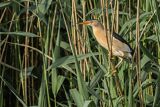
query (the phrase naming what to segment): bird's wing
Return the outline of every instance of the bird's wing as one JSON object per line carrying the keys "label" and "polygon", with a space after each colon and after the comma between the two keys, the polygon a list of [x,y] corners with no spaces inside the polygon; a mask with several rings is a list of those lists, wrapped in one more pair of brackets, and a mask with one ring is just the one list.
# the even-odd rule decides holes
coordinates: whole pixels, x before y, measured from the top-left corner
{"label": "bird's wing", "polygon": [[113,48],[116,48],[118,50],[131,53],[133,52],[133,50],[127,41],[124,40],[121,36],[114,32],[113,33],[113,43],[115,47]]}

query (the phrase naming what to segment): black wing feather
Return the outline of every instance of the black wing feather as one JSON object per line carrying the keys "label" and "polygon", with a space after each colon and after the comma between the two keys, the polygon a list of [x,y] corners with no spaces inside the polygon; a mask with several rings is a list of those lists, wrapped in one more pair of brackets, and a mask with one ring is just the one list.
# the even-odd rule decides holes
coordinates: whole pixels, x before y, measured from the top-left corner
{"label": "black wing feather", "polygon": [[131,50],[131,54],[133,55],[133,50],[128,42],[125,40],[118,34],[114,32],[113,33],[113,37],[114,37],[120,41],[128,45],[128,46]]}

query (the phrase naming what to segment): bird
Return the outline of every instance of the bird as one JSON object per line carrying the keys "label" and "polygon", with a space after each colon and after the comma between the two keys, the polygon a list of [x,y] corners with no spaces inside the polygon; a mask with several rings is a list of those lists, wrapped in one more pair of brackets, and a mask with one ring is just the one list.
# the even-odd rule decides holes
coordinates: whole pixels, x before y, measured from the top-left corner
{"label": "bird", "polygon": [[108,50],[109,50],[108,46],[109,42],[112,44],[110,45],[109,46],[111,46],[111,50],[110,48],[111,52],[112,50],[111,55],[116,56],[120,59],[120,60],[115,67],[116,68],[118,68],[120,66],[124,59],[130,60],[131,62],[133,55],[133,50],[127,41],[123,39],[120,35],[115,32],[113,32],[113,34],[111,36],[112,40],[111,38],[111,41],[109,41],[107,36],[108,36],[106,32],[102,23],[101,23],[97,20],[88,20],[81,22],[78,24],[88,25],[92,27],[92,30],[95,37],[98,43],[103,47]]}

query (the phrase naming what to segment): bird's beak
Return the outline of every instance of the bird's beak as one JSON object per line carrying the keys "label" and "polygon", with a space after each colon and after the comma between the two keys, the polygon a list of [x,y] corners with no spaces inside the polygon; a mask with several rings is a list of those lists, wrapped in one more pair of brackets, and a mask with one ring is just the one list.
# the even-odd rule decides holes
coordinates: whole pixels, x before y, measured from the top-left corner
{"label": "bird's beak", "polygon": [[93,22],[89,21],[85,21],[78,24],[80,24],[89,25]]}

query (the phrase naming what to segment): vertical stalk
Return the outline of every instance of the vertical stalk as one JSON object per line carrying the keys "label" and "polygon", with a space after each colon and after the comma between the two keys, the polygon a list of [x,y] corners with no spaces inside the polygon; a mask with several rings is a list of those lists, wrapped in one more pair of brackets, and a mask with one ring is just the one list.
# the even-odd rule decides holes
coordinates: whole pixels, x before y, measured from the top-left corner
{"label": "vertical stalk", "polygon": [[[114,25],[115,25],[115,29],[118,33],[118,27],[119,29],[118,25],[119,27],[119,0],[116,0],[114,6],[114,11],[113,12],[115,13],[112,13],[113,19],[111,20],[113,20],[112,25],[112,29],[111,32],[112,30],[111,34],[113,34],[114,30]],[[115,73],[115,79],[117,80],[115,80],[118,87],[117,89],[119,93],[119,96],[122,96],[123,94],[121,85],[119,77],[117,73]],[[115,17],[116,17],[116,18],[115,19]],[[116,23],[115,22],[116,20]],[[114,67],[114,69],[115,69],[115,68]],[[114,24],[114,23],[115,23],[115,24]]]}
{"label": "vertical stalk", "polygon": [[76,12],[75,5],[75,0],[72,0],[72,10],[71,19],[71,23],[73,26],[71,30],[72,31],[71,35],[72,34],[73,43],[75,47],[75,53],[78,54],[79,52],[78,47],[77,49],[77,44],[78,44],[76,39],[77,37],[76,38],[75,25],[76,27],[75,18],[75,10]]}
{"label": "vertical stalk", "polygon": [[[117,93],[118,91],[119,96],[122,96],[123,94],[122,89],[119,78],[117,72],[115,68],[115,66],[112,62],[112,58],[111,60],[112,56],[112,39],[113,39],[112,35],[114,31],[115,19],[116,13],[117,13],[117,17],[118,17],[118,13],[120,13],[115,11],[117,10],[116,9],[118,10],[117,11],[119,11],[117,7],[118,1],[119,0],[116,0],[114,3],[113,5],[112,2],[111,0],[111,6],[112,8],[112,4],[113,6],[112,10],[113,8],[112,16],[112,24],[111,31],[110,33],[110,29],[108,29],[108,32],[107,33],[109,34],[107,38],[108,40],[109,47],[108,47],[110,52],[108,53],[110,53],[109,58],[110,62],[109,60],[112,69],[112,73],[114,77],[113,78],[115,82],[117,87],[116,88]],[[109,11],[106,11],[107,23],[108,21],[107,25],[108,23],[107,27],[109,28],[109,21],[108,12]],[[106,7],[108,7],[108,3],[106,3]],[[118,18],[117,19],[117,21],[118,22]],[[118,26],[117,24],[119,24],[117,23],[116,24]]]}
{"label": "vertical stalk", "polygon": [[117,0],[117,4],[116,8],[117,6],[116,11],[116,27],[115,31],[118,32],[119,30],[119,0]]}
{"label": "vertical stalk", "polygon": [[[28,47],[25,47],[28,46],[29,42],[29,38],[27,37],[25,37],[25,44],[26,46],[25,45],[24,56],[24,66],[25,70],[24,73],[25,71],[25,76],[23,81],[24,83],[24,91],[23,95],[25,103],[27,104],[27,74],[28,60],[29,57],[28,52]],[[29,7],[29,1],[27,1],[26,4],[26,27],[25,31],[28,32],[28,24],[29,24],[28,20],[29,10],[28,11]]]}
{"label": "vertical stalk", "polygon": [[[43,71],[42,76],[43,74],[42,79],[42,81],[44,80],[45,84],[44,82],[45,86],[44,84],[45,88],[46,89],[42,89],[46,91],[44,92],[46,96],[45,97],[47,101],[47,107],[50,107],[51,106],[50,101],[49,93],[48,80],[48,72],[46,71],[47,65],[47,61],[45,56],[44,53],[46,54],[47,53],[46,49],[43,48],[47,48],[49,47],[44,47],[42,48],[43,56]],[[42,38],[42,31],[40,23],[40,21],[38,18],[38,24],[40,35],[41,42],[41,46],[45,46],[44,43],[43,39]],[[41,84],[42,86],[43,82]]]}
{"label": "vertical stalk", "polygon": [[[83,42],[83,40],[87,41],[86,40],[87,35],[86,28],[87,27],[83,26],[83,33],[82,31],[83,35],[83,39],[84,38],[81,42],[82,47],[80,48],[82,48],[82,52],[85,54],[86,53],[86,49],[85,44],[87,42]],[[82,63],[82,70],[84,78],[85,81],[86,73],[87,59],[85,59]],[[87,19],[85,18],[86,8],[86,1],[84,0],[82,0],[82,8],[83,16],[83,20]],[[78,30],[78,25],[77,28]],[[79,35],[78,37],[80,37]],[[80,38],[79,39],[80,41]]]}
{"label": "vertical stalk", "polygon": [[[112,46],[111,41],[111,36],[109,24],[109,20],[108,7],[108,1],[106,1],[106,4],[104,0],[101,0],[102,11],[103,21],[104,28],[107,36],[106,39],[107,37],[108,51],[109,55],[108,60],[109,64],[108,62],[108,71],[112,70],[111,69],[112,64],[111,60],[112,54],[111,56],[112,52],[111,54],[112,49],[111,51],[111,44]],[[109,99],[110,97],[111,106],[113,107],[114,105],[113,101],[112,100],[111,92],[108,84],[109,80],[108,82],[109,78],[107,81],[107,77],[106,80],[106,85],[108,89],[109,97],[110,95]],[[104,13],[103,8],[104,10],[106,5],[106,13]]]}
{"label": "vertical stalk", "polygon": [[73,56],[75,57],[75,62],[77,77],[78,87],[79,91],[84,97],[84,99],[88,99],[89,94],[88,96],[88,94],[86,84],[85,86],[84,82],[82,78],[81,71],[77,58],[75,51],[75,48],[73,46],[73,42],[71,40],[71,34],[69,32],[69,27],[67,26],[67,22],[65,17],[63,9],[62,8],[61,0],[59,0],[60,7],[62,10],[63,11],[61,11],[64,22],[66,29],[68,37],[69,42]]}
{"label": "vertical stalk", "polygon": [[[54,10],[54,15],[52,21],[51,34],[50,40],[49,44],[50,42],[49,47],[49,51],[48,55],[51,56],[52,52],[53,45],[54,31],[56,30],[54,30],[56,22],[57,10],[57,5],[56,3]],[[50,60],[48,60],[48,64],[50,64]]]}
{"label": "vertical stalk", "polygon": [[137,79],[139,92],[140,106],[141,107],[143,107],[143,95],[141,85],[141,73],[140,75],[141,70],[141,66],[139,65],[141,65],[140,60],[140,48],[139,44],[140,34],[140,25],[139,20],[140,6],[140,2],[141,1],[137,0],[137,11],[136,26],[136,65]]}
{"label": "vertical stalk", "polygon": [[[133,105],[133,87],[132,89],[133,85],[132,87],[133,82],[132,79],[132,73],[130,68],[128,71],[129,82],[129,86],[128,99],[128,106],[132,107]],[[131,0],[129,0],[129,20],[131,20]],[[130,29],[130,33],[129,31],[130,36],[130,40],[132,36],[131,27]],[[130,24],[129,26],[131,26]]]}

